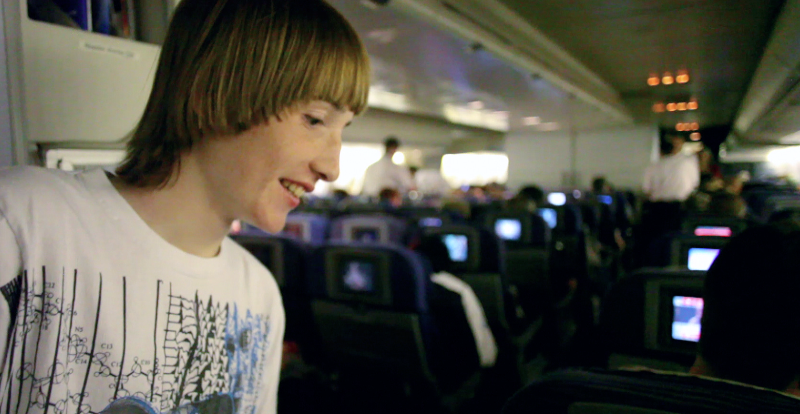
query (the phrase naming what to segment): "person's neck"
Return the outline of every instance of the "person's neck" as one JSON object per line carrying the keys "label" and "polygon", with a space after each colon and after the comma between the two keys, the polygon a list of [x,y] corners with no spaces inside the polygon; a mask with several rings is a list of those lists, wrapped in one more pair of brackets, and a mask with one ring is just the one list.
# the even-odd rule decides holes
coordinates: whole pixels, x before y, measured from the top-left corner
{"label": "person's neck", "polygon": [[214,257],[219,253],[222,240],[228,234],[231,223],[220,215],[214,201],[209,196],[196,165],[189,158],[182,160],[181,171],[176,177],[172,177],[167,185],[162,188],[139,188],[128,185],[114,176],[111,181],[120,194],[153,231],[169,243],[188,253],[201,257]]}

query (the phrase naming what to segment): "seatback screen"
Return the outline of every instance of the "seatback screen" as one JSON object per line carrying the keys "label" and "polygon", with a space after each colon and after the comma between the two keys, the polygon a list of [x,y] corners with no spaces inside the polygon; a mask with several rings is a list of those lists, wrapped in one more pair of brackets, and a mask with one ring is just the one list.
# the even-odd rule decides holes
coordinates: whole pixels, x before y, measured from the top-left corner
{"label": "seatback screen", "polygon": [[727,227],[705,226],[700,226],[694,229],[694,236],[701,236],[724,237],[732,237],[733,233],[731,228]]}
{"label": "seatback screen", "polygon": [[352,241],[359,242],[375,242],[379,241],[379,229],[370,227],[356,227],[352,229]]}
{"label": "seatback screen", "polygon": [[555,206],[561,206],[565,204],[566,204],[567,199],[565,194],[564,193],[556,192],[557,193],[552,193],[548,194],[547,199],[548,203]]}
{"label": "seatback screen", "polygon": [[495,234],[502,239],[506,240],[517,241],[521,239],[522,227],[519,219],[498,219],[495,223]]}
{"label": "seatback screen", "polygon": [[364,260],[346,260],[342,262],[341,275],[342,286],[346,292],[355,293],[373,293],[375,290],[375,277],[376,267],[374,263]]}
{"label": "seatback screen", "polygon": [[447,248],[450,258],[454,262],[465,262],[468,257],[468,236],[461,234],[447,234],[441,236],[443,241]]}
{"label": "seatback screen", "polygon": [[718,255],[720,250],[719,249],[703,248],[690,248],[688,251],[687,267],[691,270],[707,271],[711,266]]}
{"label": "seatback screen", "polygon": [[300,240],[304,240],[304,229],[302,223],[286,223],[283,231],[285,234],[293,236]]}
{"label": "seatback screen", "polygon": [[683,296],[673,296],[672,300],[673,306],[672,339],[680,341],[698,342],[700,338],[701,328],[701,322],[704,302],[702,298]]}
{"label": "seatback screen", "polygon": [[537,214],[544,219],[548,226],[553,230],[557,225],[557,213],[555,209],[547,208],[541,208],[537,210]]}
{"label": "seatback screen", "polygon": [[420,227],[441,227],[443,223],[441,218],[435,217],[424,217],[419,220],[418,223]]}

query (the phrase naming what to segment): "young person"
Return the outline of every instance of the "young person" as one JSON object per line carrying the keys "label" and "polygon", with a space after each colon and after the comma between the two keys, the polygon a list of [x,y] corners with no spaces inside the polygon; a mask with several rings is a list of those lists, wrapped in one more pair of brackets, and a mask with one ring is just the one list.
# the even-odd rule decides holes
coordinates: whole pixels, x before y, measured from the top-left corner
{"label": "young person", "polygon": [[277,286],[267,268],[225,236],[237,218],[273,233],[283,228],[287,214],[319,180],[333,181],[338,177],[342,129],[366,107],[370,73],[367,55],[355,31],[338,12],[321,0],[183,0],[175,11],[161,53],[149,102],[129,144],[126,159],[113,175],[98,169],[73,174],[27,166],[0,172],[0,353],[0,412],[99,412],[113,402],[143,404],[160,411],[240,413],[275,413],[285,314]]}

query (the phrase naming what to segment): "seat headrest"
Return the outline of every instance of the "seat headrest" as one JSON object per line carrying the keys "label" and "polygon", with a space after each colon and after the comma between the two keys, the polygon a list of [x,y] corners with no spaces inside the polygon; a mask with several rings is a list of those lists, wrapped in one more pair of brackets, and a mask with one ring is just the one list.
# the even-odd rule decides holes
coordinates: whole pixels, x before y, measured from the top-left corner
{"label": "seat headrest", "polygon": [[565,414],[575,412],[576,405],[580,403],[603,404],[605,412],[613,414],[629,413],[724,414],[738,414],[759,412],[780,413],[796,413],[800,408],[800,399],[779,392],[737,383],[695,376],[646,371],[568,370],[549,374],[524,388],[508,401],[501,413],[506,414],[517,414],[535,412],[545,414]]}
{"label": "seat headrest", "polygon": [[[676,313],[675,298],[702,298],[702,294],[705,272],[669,269],[641,269],[630,276],[619,281],[613,285],[604,301],[600,319],[601,336],[604,340],[602,346],[609,352],[623,354],[684,359],[681,355],[694,355],[696,344],[692,341],[674,339],[674,336],[688,338],[690,326],[681,325],[696,322],[699,326],[699,321],[688,320],[684,321],[683,314],[691,310],[682,308],[687,306],[679,305]],[[674,327],[681,331],[673,331]],[[693,315],[688,315],[690,320]]]}
{"label": "seat headrest", "polygon": [[311,297],[349,303],[356,303],[400,311],[424,313],[428,312],[427,299],[430,289],[431,267],[416,253],[403,247],[390,244],[358,243],[332,241],[313,250],[309,258],[308,270],[306,271],[308,292]]}
{"label": "seat headrest", "polygon": [[493,231],[483,228],[479,228],[467,225],[450,224],[439,227],[424,228],[423,234],[429,236],[433,235],[442,237],[442,240],[448,248],[453,265],[452,272],[457,273],[505,273],[504,264],[505,249],[504,244]]}
{"label": "seat headrest", "polygon": [[287,216],[285,228],[282,233],[289,236],[294,237],[307,243],[319,244],[324,242],[328,237],[330,222],[329,218],[322,215],[310,213],[292,213]]}
{"label": "seat headrest", "polygon": [[231,238],[241,245],[257,258],[272,273],[281,289],[288,293],[302,294],[304,290],[304,279],[305,265],[309,250],[307,245],[290,237],[278,235],[252,236],[246,235],[238,235]]}
{"label": "seat headrest", "polygon": [[406,243],[407,222],[401,219],[387,214],[371,214],[367,215],[357,214],[341,216],[333,220],[331,226],[331,240],[335,240],[355,242],[394,243],[402,245]]}

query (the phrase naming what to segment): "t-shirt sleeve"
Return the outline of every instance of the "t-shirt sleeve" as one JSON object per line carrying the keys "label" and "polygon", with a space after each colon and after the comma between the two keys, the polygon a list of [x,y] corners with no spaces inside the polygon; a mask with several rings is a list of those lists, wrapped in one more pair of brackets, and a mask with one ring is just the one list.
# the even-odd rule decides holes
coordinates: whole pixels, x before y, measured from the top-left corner
{"label": "t-shirt sleeve", "polygon": [[267,358],[268,363],[265,375],[266,375],[268,387],[266,391],[266,397],[259,414],[277,414],[277,408],[278,388],[280,377],[280,373],[282,361],[283,345],[285,326],[285,311],[279,295],[278,300],[274,300],[270,314],[270,319],[271,323],[268,341],[269,346]]}

